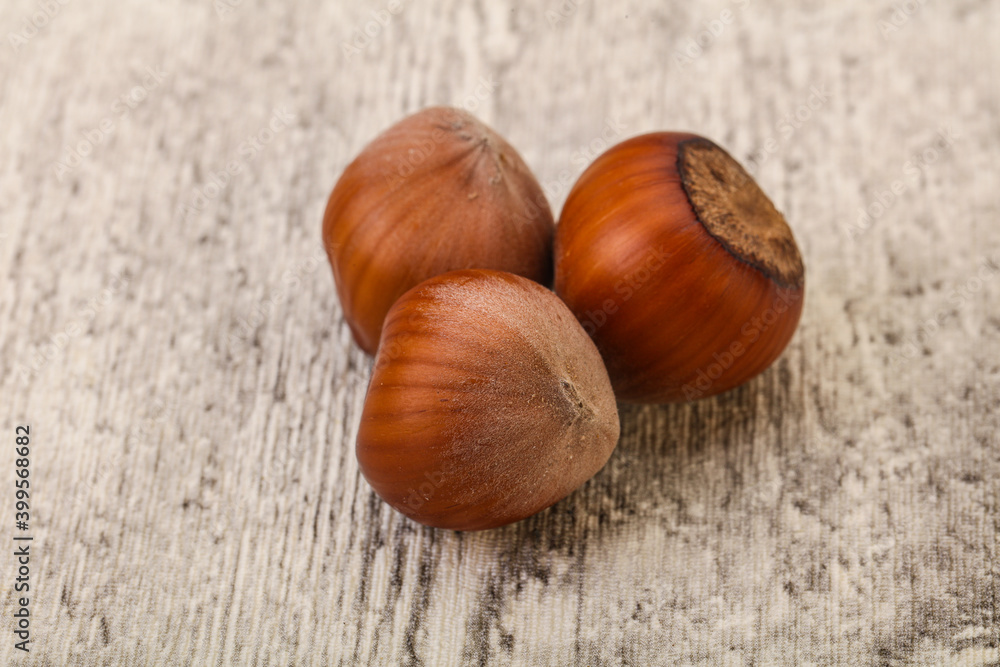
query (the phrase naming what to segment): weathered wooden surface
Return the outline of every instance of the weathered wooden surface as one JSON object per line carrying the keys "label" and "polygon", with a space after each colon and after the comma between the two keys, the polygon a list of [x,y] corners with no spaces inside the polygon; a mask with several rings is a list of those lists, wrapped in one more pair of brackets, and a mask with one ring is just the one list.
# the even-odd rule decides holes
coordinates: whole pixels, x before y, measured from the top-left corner
{"label": "weathered wooden surface", "polygon": [[[893,21],[893,3],[541,3],[532,8],[505,2],[378,3],[238,2],[224,14],[207,2],[54,3],[37,34],[12,40],[44,3],[15,0],[0,8],[0,243],[0,352],[4,481],[13,479],[13,425],[29,422],[33,436],[32,652],[13,650],[13,548],[3,547],[1,661],[41,665],[141,664],[368,665],[940,664],[995,665],[999,663],[1000,272],[983,262],[999,261],[1000,7],[990,2],[904,2]],[[510,139],[543,181],[556,211],[594,146],[655,129],[692,129],[714,138],[745,161],[792,223],[807,262],[807,297],[800,330],[774,369],[732,394],[687,405],[621,408],[623,441],[605,469],[575,495],[531,520],[497,531],[466,535],[420,528],[385,507],[359,476],[352,449],[370,363],[349,341],[318,239],[325,198],[343,166],[377,132],[410,111],[432,103],[464,104]],[[13,533],[13,485],[0,492],[3,541]],[[241,168],[220,189],[207,185],[233,161]],[[375,34],[352,55],[342,47],[367,28]],[[68,153],[89,135],[97,142],[79,162]],[[276,132],[251,145],[277,111]],[[870,225],[858,227],[861,207],[873,207]],[[931,157],[939,129],[953,135]]]}

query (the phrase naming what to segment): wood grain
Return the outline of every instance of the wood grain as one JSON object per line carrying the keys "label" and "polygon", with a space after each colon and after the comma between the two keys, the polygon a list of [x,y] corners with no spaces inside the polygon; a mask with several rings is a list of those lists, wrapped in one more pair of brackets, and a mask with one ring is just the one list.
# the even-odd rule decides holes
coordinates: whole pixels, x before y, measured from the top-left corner
{"label": "wood grain", "polygon": [[[13,648],[14,559],[4,547],[0,660],[7,665],[543,665],[1000,664],[1000,514],[1000,202],[996,157],[1000,144],[1000,6],[987,2],[874,3],[784,3],[496,2],[372,3],[182,2],[58,3],[34,34],[25,27],[46,3],[12,0],[0,9],[0,310],[0,421],[9,440],[0,477],[12,479],[14,425],[32,427],[32,652]],[[668,407],[621,407],[622,439],[606,468],[570,498],[527,521],[496,531],[466,534],[420,528],[382,504],[359,475],[352,449],[371,362],[350,342],[319,240],[325,199],[340,172],[368,140],[403,115],[430,104],[461,104],[505,135],[535,171],[558,212],[574,179],[604,145],[651,130],[690,130],[711,137],[747,166],[792,224],[807,266],[805,308],[798,334],[773,368],[748,385],[715,399]],[[13,489],[4,482],[0,516],[13,522]]]}

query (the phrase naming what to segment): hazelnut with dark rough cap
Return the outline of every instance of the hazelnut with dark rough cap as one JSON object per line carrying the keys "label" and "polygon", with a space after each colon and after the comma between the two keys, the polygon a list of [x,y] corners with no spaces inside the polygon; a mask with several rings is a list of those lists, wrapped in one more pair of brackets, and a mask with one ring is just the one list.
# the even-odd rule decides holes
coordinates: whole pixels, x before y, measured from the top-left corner
{"label": "hazelnut with dark rough cap", "polygon": [[661,132],[632,138],[609,149],[585,170],[570,192],[560,217],[555,244],[555,289],[595,341],[605,361],[618,399],[631,402],[660,403],[698,399],[734,388],[762,372],[781,354],[795,331],[803,307],[804,265],[789,225],[752,178],[728,153],[707,139],[692,134]]}

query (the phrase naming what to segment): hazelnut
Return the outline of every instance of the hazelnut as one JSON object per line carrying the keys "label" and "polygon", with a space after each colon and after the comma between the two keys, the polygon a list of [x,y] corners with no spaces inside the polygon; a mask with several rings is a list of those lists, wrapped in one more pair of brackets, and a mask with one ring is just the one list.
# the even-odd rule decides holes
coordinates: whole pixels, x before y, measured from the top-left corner
{"label": "hazelnut", "polygon": [[389,309],[361,419],[356,451],[362,474],[387,503],[421,524],[459,530],[478,530],[496,527],[529,517],[568,495],[602,468],[619,440],[619,420],[611,384],[596,347],[564,304],[550,291],[523,277],[485,269],[450,272],[427,280],[406,293]]}
{"label": "hazelnut", "polygon": [[478,268],[508,271],[547,285],[551,282],[554,220],[540,186],[518,153],[502,137],[468,113],[454,108],[429,107],[396,123],[370,143],[345,170],[330,195],[323,222],[323,238],[346,319],[356,341],[369,355],[376,350],[385,314],[401,294],[426,279],[455,269]]}
{"label": "hazelnut", "polygon": [[763,371],[780,355],[795,331],[803,307],[804,265],[789,225],[752,178],[727,152],[707,139],[691,134],[660,132],[632,138],[609,149],[587,168],[572,188],[560,217],[555,244],[555,289],[594,339],[603,356],[619,400],[654,404],[707,397],[740,385]]}

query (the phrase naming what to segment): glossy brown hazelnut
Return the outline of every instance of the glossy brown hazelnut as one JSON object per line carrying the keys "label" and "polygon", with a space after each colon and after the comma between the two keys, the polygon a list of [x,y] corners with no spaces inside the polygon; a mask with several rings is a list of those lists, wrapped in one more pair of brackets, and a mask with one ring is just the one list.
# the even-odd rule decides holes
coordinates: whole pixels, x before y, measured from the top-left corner
{"label": "glossy brown hazelnut", "polygon": [[490,128],[463,110],[434,106],[403,119],[372,141],[346,168],[329,197],[323,223],[323,237],[345,318],[358,345],[371,355],[376,350],[385,314],[400,295],[423,280],[448,271],[469,268],[505,270],[547,285],[551,284],[554,219],[539,184],[515,149]]}
{"label": "glossy brown hazelnut", "polygon": [[502,271],[470,270],[447,273],[427,280],[403,295],[388,312],[362,414],[356,450],[361,472],[380,497],[405,515],[424,525],[460,530],[479,530],[500,526],[529,517],[568,495],[602,468],[617,443],[619,432],[617,408],[609,379],[596,347],[564,304],[551,292],[533,281]]}
{"label": "glossy brown hazelnut", "polygon": [[727,152],[709,140],[692,134],[661,132],[632,138],[609,149],[585,170],[571,190],[560,217],[555,246],[555,289],[594,339],[605,360],[619,400],[648,403],[691,400],[716,394],[740,385],[763,371],[780,355],[794,333],[803,307],[804,265],[789,225],[748,173]]}

